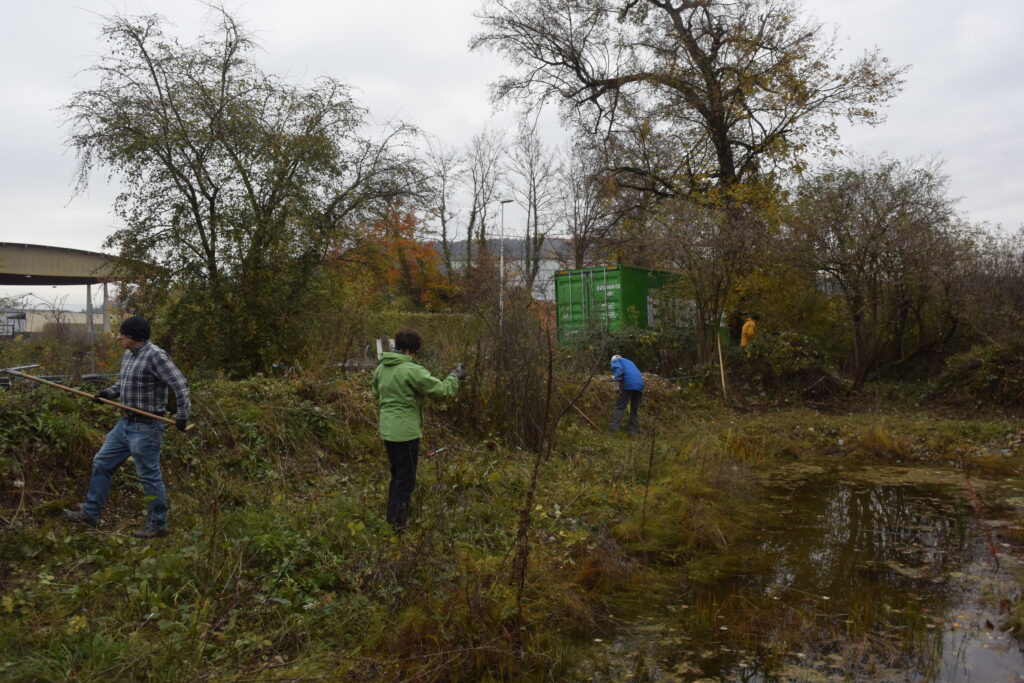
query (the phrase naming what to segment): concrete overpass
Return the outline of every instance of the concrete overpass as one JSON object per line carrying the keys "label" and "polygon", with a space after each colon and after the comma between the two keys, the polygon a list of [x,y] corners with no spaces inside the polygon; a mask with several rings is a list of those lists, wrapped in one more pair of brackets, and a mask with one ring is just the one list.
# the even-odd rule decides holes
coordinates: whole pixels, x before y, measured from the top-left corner
{"label": "concrete overpass", "polygon": [[101,253],[61,247],[5,242],[0,242],[0,285],[89,285],[112,281],[110,274],[115,257]]}
{"label": "concrete overpass", "polygon": [[6,242],[0,242],[0,285],[44,286],[55,285],[85,285],[87,289],[87,323],[90,339],[94,337],[92,307],[92,284],[103,284],[103,331],[110,331],[107,283],[115,280],[111,274],[115,257],[106,254],[62,247]]}

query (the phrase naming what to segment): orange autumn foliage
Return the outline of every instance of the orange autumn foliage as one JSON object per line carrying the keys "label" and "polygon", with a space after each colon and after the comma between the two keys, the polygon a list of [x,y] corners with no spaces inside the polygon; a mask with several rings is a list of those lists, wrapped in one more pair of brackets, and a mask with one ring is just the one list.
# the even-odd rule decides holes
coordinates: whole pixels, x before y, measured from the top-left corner
{"label": "orange autumn foliage", "polygon": [[443,273],[440,255],[431,243],[423,239],[423,229],[414,213],[402,210],[394,210],[384,219],[371,226],[369,232],[369,239],[356,249],[356,257],[367,266],[377,290],[389,297],[407,296],[417,307],[437,308],[449,305],[459,290]]}

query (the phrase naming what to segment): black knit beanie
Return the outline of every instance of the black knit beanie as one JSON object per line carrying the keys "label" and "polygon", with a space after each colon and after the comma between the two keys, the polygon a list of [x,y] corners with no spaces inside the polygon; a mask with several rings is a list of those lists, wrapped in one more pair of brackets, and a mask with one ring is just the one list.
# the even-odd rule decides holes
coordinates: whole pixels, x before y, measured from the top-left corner
{"label": "black knit beanie", "polygon": [[139,316],[133,316],[124,320],[120,327],[120,333],[129,338],[136,341],[142,342],[146,341],[150,338],[151,332],[150,324],[143,318]]}

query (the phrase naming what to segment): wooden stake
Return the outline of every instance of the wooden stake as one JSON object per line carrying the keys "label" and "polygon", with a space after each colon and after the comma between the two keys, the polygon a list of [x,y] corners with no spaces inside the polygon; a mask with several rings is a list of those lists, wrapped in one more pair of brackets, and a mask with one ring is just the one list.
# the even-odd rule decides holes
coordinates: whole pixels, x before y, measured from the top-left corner
{"label": "wooden stake", "polygon": [[728,400],[726,380],[724,369],[723,354],[722,354],[720,329],[715,330],[716,341],[720,370],[721,381],[724,400]]}
{"label": "wooden stake", "polygon": [[596,429],[599,429],[597,425],[573,402],[573,406],[578,413],[593,427]]}

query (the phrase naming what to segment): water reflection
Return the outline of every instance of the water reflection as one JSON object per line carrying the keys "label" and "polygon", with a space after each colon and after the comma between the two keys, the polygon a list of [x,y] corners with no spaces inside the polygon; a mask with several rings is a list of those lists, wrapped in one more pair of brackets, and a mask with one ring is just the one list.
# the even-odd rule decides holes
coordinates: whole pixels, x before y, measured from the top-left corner
{"label": "water reflection", "polygon": [[[866,484],[835,473],[788,481],[779,479],[766,487],[757,534],[715,557],[697,558],[682,572],[656,618],[641,619],[641,627],[612,647],[637,653],[632,673],[658,680],[690,681],[705,678],[748,681],[787,680],[1016,680],[1024,665],[1019,648],[1005,636],[996,649],[987,592],[1018,587],[1010,576],[997,574],[978,520],[958,489],[952,487]],[[594,678],[611,680],[618,674],[608,669]]]}
{"label": "water reflection", "polygon": [[943,498],[937,493],[904,486],[873,487],[853,486],[839,482],[802,484],[788,499],[791,503],[765,532],[765,538],[754,551],[773,558],[773,568],[754,582],[765,586],[765,594],[773,594],[790,587],[841,599],[858,588],[897,593],[909,590],[942,593],[941,580],[945,570],[964,561],[964,555],[972,553],[968,531],[972,526],[971,510],[955,499]]}

